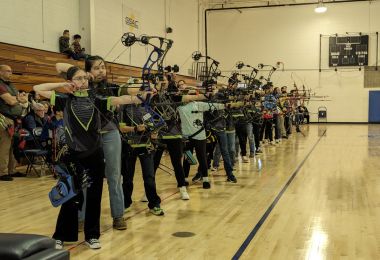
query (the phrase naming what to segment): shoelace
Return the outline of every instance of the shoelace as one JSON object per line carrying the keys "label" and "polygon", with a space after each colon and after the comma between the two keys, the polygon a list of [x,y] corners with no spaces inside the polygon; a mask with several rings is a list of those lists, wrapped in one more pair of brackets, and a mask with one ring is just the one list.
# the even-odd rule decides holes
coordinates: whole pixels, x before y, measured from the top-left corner
{"label": "shoelace", "polygon": [[88,241],[90,244],[99,243],[98,239],[89,239]]}

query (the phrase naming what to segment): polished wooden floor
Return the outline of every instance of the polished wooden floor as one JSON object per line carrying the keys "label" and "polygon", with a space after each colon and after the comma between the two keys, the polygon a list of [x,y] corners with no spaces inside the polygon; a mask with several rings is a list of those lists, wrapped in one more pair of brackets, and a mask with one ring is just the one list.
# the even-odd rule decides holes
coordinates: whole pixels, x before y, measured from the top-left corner
{"label": "polished wooden floor", "polygon": [[[112,230],[107,185],[104,191],[101,226],[102,234],[101,239],[102,249],[94,251],[83,245],[83,233],[80,241],[66,246],[71,252],[72,259],[231,259],[295,171],[299,169],[295,177],[243,253],[240,259],[380,259],[380,125],[310,125],[303,128],[304,134],[294,134],[280,145],[264,147],[264,154],[246,163],[239,163],[236,173],[238,184],[226,183],[223,170],[211,175],[212,188],[204,191],[198,184],[189,187],[190,201],[179,200],[174,177],[162,171],[158,171],[157,182],[159,193],[163,201],[162,205],[166,214],[162,217],[149,215],[145,203],[138,202],[143,193],[141,176],[136,174],[133,210],[126,214],[129,229],[125,231]],[[36,178],[19,178],[12,182],[0,182],[0,232],[33,233],[51,236],[54,229],[58,209],[53,208],[48,201],[47,193],[55,182],[51,177]],[[172,235],[177,232],[194,232],[192,237],[177,237]]]}

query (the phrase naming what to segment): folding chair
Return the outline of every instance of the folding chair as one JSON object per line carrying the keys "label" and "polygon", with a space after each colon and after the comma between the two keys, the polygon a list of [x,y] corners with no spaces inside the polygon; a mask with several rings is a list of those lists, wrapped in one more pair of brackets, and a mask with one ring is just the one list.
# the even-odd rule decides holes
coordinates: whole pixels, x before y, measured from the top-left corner
{"label": "folding chair", "polygon": [[327,108],[325,106],[322,106],[318,107],[318,122],[319,124],[320,120],[324,120],[325,123],[327,123]]}
{"label": "folding chair", "polygon": [[41,177],[41,172],[38,172],[36,168],[34,166],[36,163],[36,159],[38,158],[42,158],[43,162],[41,166],[41,168],[49,164],[47,161],[47,155],[49,154],[48,150],[43,147],[40,140],[41,135],[42,131],[42,128],[38,127],[38,128],[34,129],[32,133],[33,142],[35,147],[31,149],[27,149],[23,150],[24,155],[28,162],[27,171],[26,169],[26,174],[28,174],[31,172],[32,168],[37,175],[37,176]]}

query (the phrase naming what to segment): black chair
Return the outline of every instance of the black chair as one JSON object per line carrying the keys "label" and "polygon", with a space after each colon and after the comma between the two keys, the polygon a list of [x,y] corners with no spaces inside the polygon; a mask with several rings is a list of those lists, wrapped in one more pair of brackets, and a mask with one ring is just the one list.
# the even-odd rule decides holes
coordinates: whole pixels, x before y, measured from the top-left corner
{"label": "black chair", "polygon": [[322,106],[318,107],[318,122],[325,121],[323,122],[327,123],[327,108],[325,106]]}
{"label": "black chair", "polygon": [[59,250],[55,249],[55,240],[41,235],[27,234],[0,233],[0,259],[13,260],[66,260],[70,259],[70,255],[69,251],[65,250]]}
{"label": "black chair", "polygon": [[36,174],[40,177],[42,172],[38,172],[34,165],[36,164],[36,159],[40,157],[43,161],[43,165],[41,167],[50,165],[47,161],[47,157],[49,153],[49,151],[44,147],[43,146],[40,139],[41,138],[42,128],[39,127],[32,130],[34,131],[31,134],[33,141],[34,147],[30,149],[27,149],[23,150],[24,155],[28,162],[26,173],[26,174],[30,173],[32,169],[34,170]]}

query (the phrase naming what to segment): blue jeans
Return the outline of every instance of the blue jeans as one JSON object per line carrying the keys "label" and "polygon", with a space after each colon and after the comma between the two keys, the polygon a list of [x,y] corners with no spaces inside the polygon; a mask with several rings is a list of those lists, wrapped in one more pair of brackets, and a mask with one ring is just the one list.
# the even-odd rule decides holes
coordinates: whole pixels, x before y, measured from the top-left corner
{"label": "blue jeans", "polygon": [[224,132],[216,132],[215,135],[217,137],[218,143],[217,147],[214,153],[213,164],[213,166],[217,168],[219,166],[220,156],[222,156],[224,161],[224,167],[227,175],[232,175],[233,168],[234,164],[235,148],[235,132],[231,133],[227,133],[223,131]]}
{"label": "blue jeans", "polygon": [[103,143],[103,147],[105,162],[105,175],[107,179],[110,200],[111,214],[113,218],[121,218],[124,213],[124,199],[122,183],[121,166],[121,138],[118,130],[112,130],[112,131],[102,134]]}
{"label": "blue jeans", "polygon": [[247,128],[248,139],[250,148],[250,154],[255,154],[255,141],[253,131],[253,127],[252,123],[248,123]]}

